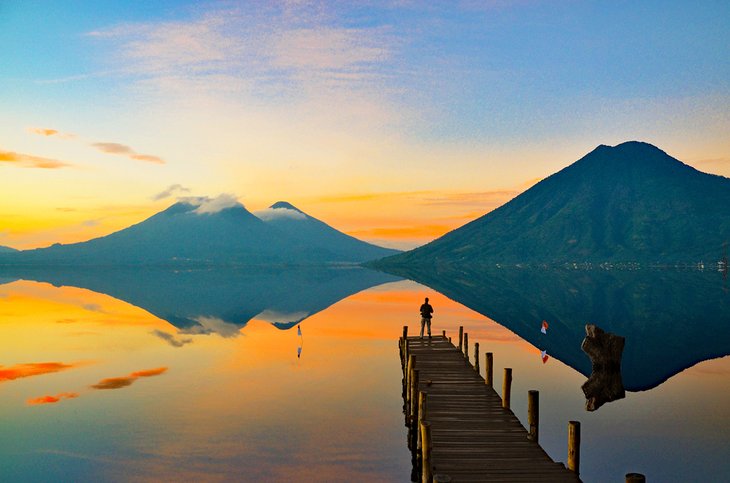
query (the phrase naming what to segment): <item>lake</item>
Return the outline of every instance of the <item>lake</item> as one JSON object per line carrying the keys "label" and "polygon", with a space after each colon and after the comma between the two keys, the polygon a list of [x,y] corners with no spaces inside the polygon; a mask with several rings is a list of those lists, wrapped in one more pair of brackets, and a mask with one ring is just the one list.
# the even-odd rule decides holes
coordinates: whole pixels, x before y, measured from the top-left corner
{"label": "lake", "polygon": [[[721,274],[684,272],[607,273],[592,271],[409,274],[417,282],[363,269],[303,270],[265,269],[250,271],[191,270],[138,272],[131,270],[0,273],[0,481],[154,481],[159,480],[248,481],[409,481],[412,465],[402,413],[401,373],[397,341],[405,324],[415,333],[422,299],[427,295],[435,309],[433,330],[456,336],[461,325],[481,350],[494,352],[496,387],[501,387],[502,367],[513,367],[512,410],[525,424],[528,389],[540,390],[540,442],[555,461],[566,461],[568,420],[581,421],[581,477],[586,481],[622,481],[626,472],[643,472],[650,481],[717,481],[730,475],[730,328],[730,294]],[[589,413],[581,387],[592,369],[589,358],[579,350],[586,322],[626,337],[622,370],[626,396]],[[550,323],[546,334],[540,333],[542,319]]]}

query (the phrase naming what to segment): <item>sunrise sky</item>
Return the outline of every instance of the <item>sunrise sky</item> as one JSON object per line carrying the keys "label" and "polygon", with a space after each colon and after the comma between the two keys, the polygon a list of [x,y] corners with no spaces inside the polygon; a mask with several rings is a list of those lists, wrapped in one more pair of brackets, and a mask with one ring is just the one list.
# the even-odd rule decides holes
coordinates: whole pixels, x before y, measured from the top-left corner
{"label": "sunrise sky", "polygon": [[0,2],[0,245],[28,248],[88,239],[118,230],[168,207],[178,196],[233,194],[252,212],[283,199],[353,236],[402,249],[422,244],[487,212],[600,145],[633,140],[647,141],[703,171],[730,176],[730,2],[517,0],[317,2],[56,1],[8,0]]}

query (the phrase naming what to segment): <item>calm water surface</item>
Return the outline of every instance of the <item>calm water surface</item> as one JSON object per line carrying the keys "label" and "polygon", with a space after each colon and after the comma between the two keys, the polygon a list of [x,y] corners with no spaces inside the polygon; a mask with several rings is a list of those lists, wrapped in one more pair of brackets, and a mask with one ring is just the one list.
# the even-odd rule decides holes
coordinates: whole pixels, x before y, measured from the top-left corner
{"label": "calm water surface", "polygon": [[[24,280],[0,279],[0,331],[0,481],[151,481],[155,480],[250,481],[408,481],[411,471],[402,414],[401,377],[396,341],[405,323],[414,331],[422,298],[428,295],[435,309],[434,330],[456,334],[462,324],[473,342],[494,353],[496,387],[501,387],[501,367],[513,367],[513,411],[524,423],[528,389],[541,391],[541,443],[555,461],[566,460],[567,421],[578,420],[582,422],[581,473],[584,481],[622,481],[625,472],[643,472],[652,481],[720,481],[730,476],[730,358],[724,357],[701,362],[648,391],[627,392],[627,398],[606,404],[595,412],[587,412],[581,386],[586,376],[552,356],[543,364],[539,349],[490,319],[416,282],[367,279],[362,286],[334,280],[338,288],[348,287],[341,300],[327,291],[325,276],[316,292],[330,294],[320,302],[301,307],[281,301],[286,291],[301,292],[306,288],[289,287],[272,302],[228,306],[221,313],[207,306],[195,315],[195,300],[143,307],[86,288]],[[224,296],[218,305],[246,297]],[[550,327],[548,335],[559,339],[561,330]]]}

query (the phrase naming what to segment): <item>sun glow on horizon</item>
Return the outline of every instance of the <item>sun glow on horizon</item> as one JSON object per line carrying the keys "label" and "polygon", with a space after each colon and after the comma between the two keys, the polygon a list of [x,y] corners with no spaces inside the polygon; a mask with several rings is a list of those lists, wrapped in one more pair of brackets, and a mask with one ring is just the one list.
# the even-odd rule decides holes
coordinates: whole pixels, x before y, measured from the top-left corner
{"label": "sun glow on horizon", "polygon": [[[649,1],[642,11],[630,5],[531,1],[435,4],[426,9],[409,2],[375,3],[357,7],[347,2],[325,4],[310,1],[240,2],[161,2],[100,9],[93,1],[73,7],[52,3],[11,2],[2,8],[0,98],[0,245],[23,249],[81,241],[111,233],[156,214],[178,196],[234,193],[253,212],[283,198],[336,228],[367,241],[405,248],[423,244],[503,204],[538,180],[558,171],[599,145],[637,139],[647,141],[703,171],[730,176],[728,64],[724,57],[729,6],[721,3],[696,8],[690,4]],[[575,29],[576,25],[594,25],[596,17],[604,20],[592,29]]]}

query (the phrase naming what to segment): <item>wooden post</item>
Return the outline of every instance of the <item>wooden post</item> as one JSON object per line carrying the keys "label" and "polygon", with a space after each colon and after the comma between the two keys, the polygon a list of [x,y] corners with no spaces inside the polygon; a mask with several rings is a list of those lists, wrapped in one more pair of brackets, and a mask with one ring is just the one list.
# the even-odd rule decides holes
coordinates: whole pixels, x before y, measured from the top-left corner
{"label": "wooden post", "polygon": [[418,407],[418,398],[419,374],[419,370],[414,368],[412,376],[412,380],[411,385],[412,386],[410,403],[411,409],[411,414],[413,422],[411,427],[415,429],[415,424],[417,423],[417,419],[418,415],[416,414]]}
{"label": "wooden post", "polygon": [[420,428],[421,434],[422,469],[422,483],[431,483],[432,481],[431,442],[431,424],[426,420],[422,420]]}
{"label": "wooden post", "polygon": [[459,329],[459,343],[458,347],[460,351],[463,351],[463,326],[460,326]]}
{"label": "wooden post", "polygon": [[503,388],[502,407],[510,410],[511,389],[512,375],[512,368],[504,368]]}
{"label": "wooden post", "polygon": [[572,471],[577,475],[579,475],[580,458],[580,422],[576,421],[570,421],[568,428],[568,469]]}
{"label": "wooden post", "polygon": [[408,326],[403,326],[403,335],[401,341],[401,359],[402,365],[404,368],[407,361],[406,347],[407,343]]}
{"label": "wooden post", "polygon": [[446,338],[446,330],[443,330],[442,332],[442,336],[443,336],[445,340]]}
{"label": "wooden post", "polygon": [[493,353],[489,352],[485,354],[485,382],[488,387],[493,387]]}
{"label": "wooden post", "polygon": [[536,390],[530,390],[528,393],[528,416],[529,434],[528,438],[538,444],[539,428],[539,392]]}
{"label": "wooden post", "polygon": [[420,422],[426,418],[426,412],[428,393],[427,391],[419,391],[418,408],[418,428],[420,428]]}
{"label": "wooden post", "polygon": [[464,356],[467,362],[469,361],[468,346],[468,333],[464,333]]}
{"label": "wooden post", "polygon": [[645,483],[646,479],[644,475],[643,474],[635,473],[628,473],[625,477],[625,482],[628,483]]}
{"label": "wooden post", "polygon": [[425,419],[426,403],[426,391],[418,391],[417,402],[413,417],[410,425],[410,429],[408,433],[409,441],[408,445],[412,452],[418,456],[420,456],[420,447],[421,443],[420,430],[420,424],[423,419]]}
{"label": "wooden post", "polygon": [[405,379],[404,390],[406,421],[407,422],[409,421],[410,413],[411,381],[412,377],[412,373],[415,365],[415,356],[411,354],[408,356],[408,360]]}
{"label": "wooden post", "polygon": [[474,356],[474,365],[475,371],[476,371],[478,375],[480,373],[479,352],[479,343],[475,341]]}

